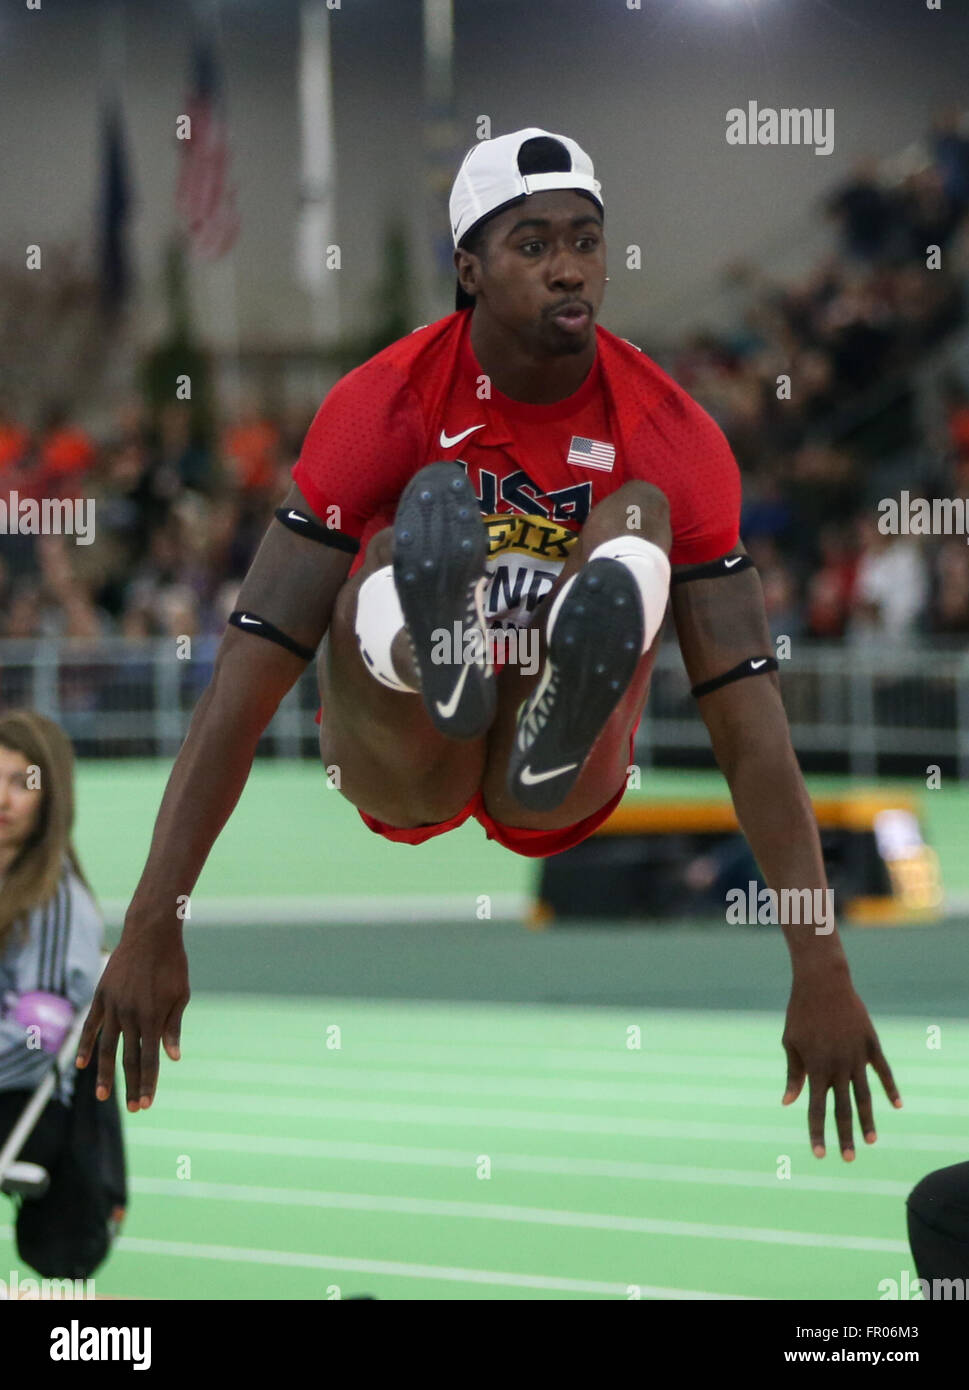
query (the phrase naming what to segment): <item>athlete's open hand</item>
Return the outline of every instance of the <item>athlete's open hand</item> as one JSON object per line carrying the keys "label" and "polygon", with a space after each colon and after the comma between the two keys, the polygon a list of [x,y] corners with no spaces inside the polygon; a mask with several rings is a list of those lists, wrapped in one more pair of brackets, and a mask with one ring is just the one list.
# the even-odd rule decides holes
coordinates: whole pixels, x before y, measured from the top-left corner
{"label": "athlete's open hand", "polygon": [[128,1111],[147,1109],[153,1100],[158,1078],[160,1041],[171,1061],[180,1060],[179,1040],[182,1015],[190,997],[187,960],[180,935],[172,933],[161,936],[142,933],[131,935],[126,931],[104,970],[81,1035],[76,1065],[87,1066],[99,1031],[101,1035],[96,1093],[102,1101],[110,1095],[114,1079],[116,1051],[119,1035],[124,1037],[123,1057]]}
{"label": "athlete's open hand", "polygon": [[807,983],[794,980],[782,1042],[788,1058],[787,1086],[782,1103],[788,1106],[797,1099],[807,1078],[809,1085],[809,1134],[814,1155],[825,1156],[825,1116],[828,1090],[833,1088],[838,1142],[845,1162],[856,1157],[852,1129],[852,1087],[863,1137],[869,1145],[877,1140],[866,1071],[868,1064],[874,1068],[892,1105],[901,1109],[902,1101],[867,1010],[847,977],[828,978]]}

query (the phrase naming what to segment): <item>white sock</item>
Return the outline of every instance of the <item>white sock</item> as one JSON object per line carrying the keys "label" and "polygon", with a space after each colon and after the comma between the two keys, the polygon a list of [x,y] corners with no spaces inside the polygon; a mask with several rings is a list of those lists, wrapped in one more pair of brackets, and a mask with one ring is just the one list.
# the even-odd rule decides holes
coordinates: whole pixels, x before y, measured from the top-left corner
{"label": "white sock", "polygon": [[[598,558],[611,558],[625,564],[636,581],[642,602],[644,618],[644,634],[642,654],[649,650],[662,623],[668,599],[671,569],[668,557],[657,545],[640,537],[620,536],[604,542],[592,551],[586,563]],[[547,636],[551,636],[558,613],[565,598],[578,575],[573,575],[566,583],[553,602],[546,628]]]}
{"label": "white sock", "polygon": [[403,681],[396,671],[392,661],[391,650],[393,640],[405,624],[395,585],[392,566],[388,565],[371,574],[361,585],[357,600],[355,628],[361,655],[370,674],[383,685],[400,692],[417,693],[416,688]]}

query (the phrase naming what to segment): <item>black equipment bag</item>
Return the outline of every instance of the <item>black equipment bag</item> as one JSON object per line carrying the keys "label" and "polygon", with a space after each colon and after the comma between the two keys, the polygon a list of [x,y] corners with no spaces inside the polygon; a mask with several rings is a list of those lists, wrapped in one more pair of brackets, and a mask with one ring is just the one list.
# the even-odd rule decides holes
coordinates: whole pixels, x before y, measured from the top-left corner
{"label": "black equipment bag", "polygon": [[105,1259],[121,1224],[127,1204],[126,1167],[120,1114],[114,1086],[107,1102],[96,1099],[99,1046],[96,1042],[87,1068],[76,1071],[67,1143],[50,1171],[50,1185],[42,1197],[21,1199],[16,1221],[17,1249],[22,1260],[45,1278],[88,1279]]}

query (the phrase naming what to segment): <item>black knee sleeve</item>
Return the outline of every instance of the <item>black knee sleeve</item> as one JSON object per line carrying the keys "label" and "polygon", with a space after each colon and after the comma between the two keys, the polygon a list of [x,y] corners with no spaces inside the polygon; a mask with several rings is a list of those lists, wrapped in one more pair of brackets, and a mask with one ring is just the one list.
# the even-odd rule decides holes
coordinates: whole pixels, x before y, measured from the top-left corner
{"label": "black knee sleeve", "polygon": [[338,530],[328,527],[321,526],[312,518],[297,509],[282,507],[274,511],[275,518],[295,533],[350,554],[356,554],[360,548],[360,541]]}
{"label": "black knee sleeve", "polygon": [[228,622],[243,631],[276,643],[306,661],[312,660],[316,652],[291,638],[270,622],[246,610],[236,610],[228,617]]}

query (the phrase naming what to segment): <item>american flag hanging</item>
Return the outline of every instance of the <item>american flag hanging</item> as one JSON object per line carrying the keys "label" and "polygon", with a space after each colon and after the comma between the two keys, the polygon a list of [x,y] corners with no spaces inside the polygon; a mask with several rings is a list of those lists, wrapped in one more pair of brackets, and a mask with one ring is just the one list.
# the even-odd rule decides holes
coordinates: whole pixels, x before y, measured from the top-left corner
{"label": "american flag hanging", "polygon": [[188,236],[191,249],[200,260],[215,261],[230,250],[236,239],[240,223],[234,187],[229,180],[229,153],[226,124],[222,108],[218,62],[210,43],[203,42],[196,45],[193,84],[185,110],[191,122],[191,137],[181,141],[181,163],[176,191],[176,212]]}
{"label": "american flag hanging", "polygon": [[611,472],[615,461],[615,449],[611,444],[583,437],[573,436],[567,455],[567,463]]}

